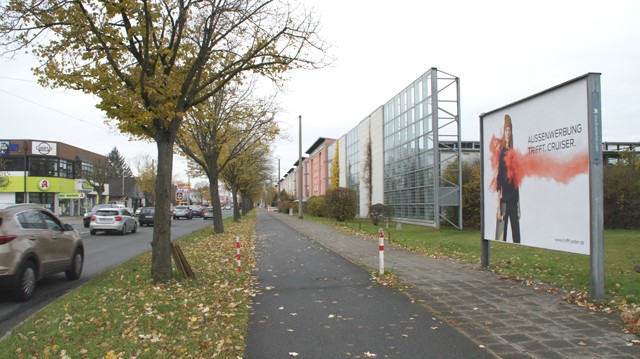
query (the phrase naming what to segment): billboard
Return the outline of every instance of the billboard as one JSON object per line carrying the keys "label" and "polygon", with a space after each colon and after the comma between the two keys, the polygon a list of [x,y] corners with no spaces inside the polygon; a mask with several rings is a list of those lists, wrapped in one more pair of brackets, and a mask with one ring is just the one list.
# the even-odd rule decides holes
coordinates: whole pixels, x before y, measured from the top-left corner
{"label": "billboard", "polygon": [[[524,245],[583,254],[590,254],[592,227],[591,162],[602,160],[593,158],[593,146],[601,147],[591,139],[600,139],[600,129],[593,125],[593,107],[590,103],[590,82],[595,74],[588,74],[512,104],[484,114],[480,117],[482,152],[482,191],[483,239],[510,242]],[[597,112],[600,105],[598,88]],[[595,129],[597,136],[592,136]]]}

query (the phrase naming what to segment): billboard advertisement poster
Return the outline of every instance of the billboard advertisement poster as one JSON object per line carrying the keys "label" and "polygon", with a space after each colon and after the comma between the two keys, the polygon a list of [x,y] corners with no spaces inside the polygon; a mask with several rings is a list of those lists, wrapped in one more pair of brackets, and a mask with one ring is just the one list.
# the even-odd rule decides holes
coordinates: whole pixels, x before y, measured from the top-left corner
{"label": "billboard advertisement poster", "polygon": [[536,247],[590,255],[591,224],[590,191],[590,161],[588,77],[583,77],[566,83],[520,101],[480,116],[482,149],[483,235],[485,240],[498,240]]}

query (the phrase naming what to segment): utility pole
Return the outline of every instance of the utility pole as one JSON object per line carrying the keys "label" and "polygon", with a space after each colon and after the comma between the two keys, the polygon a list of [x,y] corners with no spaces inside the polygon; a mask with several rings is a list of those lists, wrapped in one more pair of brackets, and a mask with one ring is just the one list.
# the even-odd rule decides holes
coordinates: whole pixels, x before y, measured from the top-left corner
{"label": "utility pole", "polygon": [[298,218],[303,220],[302,204],[302,200],[303,196],[302,191],[302,153],[302,138],[301,119],[301,115],[299,115],[299,150],[298,173],[298,200],[299,198],[298,207]]}
{"label": "utility pole", "polygon": [[122,167],[122,197],[121,195],[122,200],[124,203],[124,204],[126,208],[125,191],[125,167],[123,162]]}
{"label": "utility pole", "polygon": [[23,147],[24,156],[24,186],[23,203],[29,203],[27,187],[27,164],[28,158],[27,151],[28,145],[27,147],[27,142],[25,139],[24,144],[24,149]]}

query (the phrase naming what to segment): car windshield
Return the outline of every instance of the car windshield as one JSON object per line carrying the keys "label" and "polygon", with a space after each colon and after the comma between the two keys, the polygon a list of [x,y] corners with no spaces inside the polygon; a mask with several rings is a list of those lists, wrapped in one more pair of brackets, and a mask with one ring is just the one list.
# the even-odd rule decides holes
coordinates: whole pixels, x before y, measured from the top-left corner
{"label": "car windshield", "polygon": [[100,205],[96,205],[90,210],[93,212],[95,212],[100,209],[103,208],[107,207],[111,207],[111,205],[105,204],[98,204]]}
{"label": "car windshield", "polygon": [[155,208],[143,208],[141,211],[141,213],[148,214],[153,214],[155,210],[153,209]]}
{"label": "car windshield", "polygon": [[188,208],[184,206],[177,206],[176,209],[181,210],[185,210]]}
{"label": "car windshield", "polygon": [[120,214],[119,210],[115,209],[116,210],[101,210],[97,211],[96,215],[101,216],[115,216],[120,215]]}

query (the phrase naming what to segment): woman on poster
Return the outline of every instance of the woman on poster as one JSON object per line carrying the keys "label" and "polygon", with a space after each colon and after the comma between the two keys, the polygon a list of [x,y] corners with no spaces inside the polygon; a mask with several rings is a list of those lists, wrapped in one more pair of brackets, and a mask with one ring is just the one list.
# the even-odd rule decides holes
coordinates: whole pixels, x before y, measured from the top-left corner
{"label": "woman on poster", "polygon": [[514,162],[512,161],[516,156],[512,156],[513,148],[513,132],[511,118],[507,113],[504,119],[503,136],[501,144],[498,167],[497,182],[498,203],[497,214],[498,226],[502,226],[498,232],[501,233],[500,238],[495,239],[505,241],[509,223],[511,223],[511,227],[513,243],[520,243],[520,228],[519,224],[520,216],[519,189],[519,185],[514,176]]}

